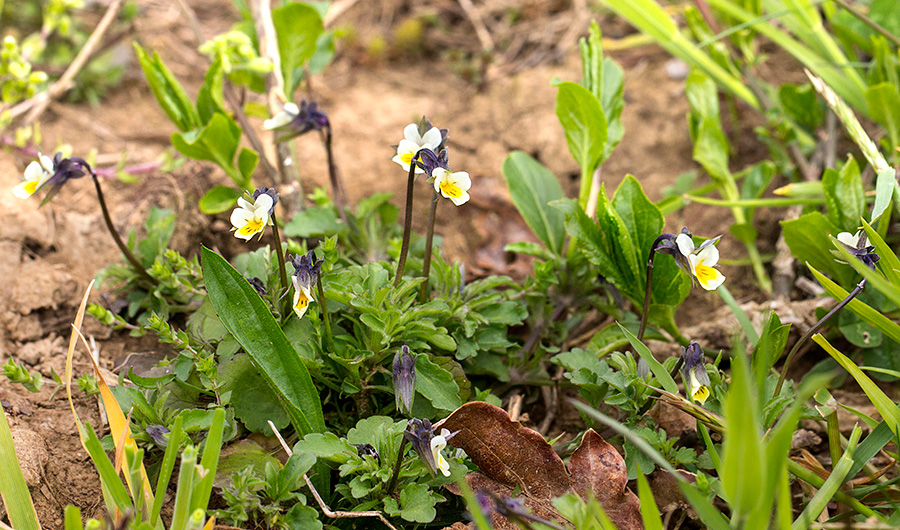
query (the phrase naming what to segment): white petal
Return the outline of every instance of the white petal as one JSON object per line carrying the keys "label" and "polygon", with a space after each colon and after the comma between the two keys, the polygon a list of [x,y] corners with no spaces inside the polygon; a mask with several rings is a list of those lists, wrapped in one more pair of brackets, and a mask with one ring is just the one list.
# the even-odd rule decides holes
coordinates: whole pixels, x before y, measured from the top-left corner
{"label": "white petal", "polygon": [[437,127],[433,127],[428,130],[422,138],[423,144],[428,144],[432,149],[437,148],[441,144],[442,140],[442,136],[440,131]]}
{"label": "white petal", "polygon": [[465,203],[470,199],[470,195],[466,192],[464,190],[459,198],[449,197],[449,198],[453,203],[454,205],[459,206]]}
{"label": "white petal", "polygon": [[263,125],[264,129],[269,130],[273,130],[288,124],[292,121],[293,117],[284,112],[282,112],[269,119],[265,120]]}
{"label": "white petal", "polygon": [[420,144],[410,140],[404,139],[399,142],[397,151],[399,155],[410,154],[415,155],[421,148]]}
{"label": "white petal", "polygon": [[858,244],[860,236],[860,231],[852,235],[848,232],[842,232],[837,235],[838,241],[850,247],[855,248]]}
{"label": "white petal", "polygon": [[238,207],[247,210],[252,211],[254,208],[253,204],[252,204],[248,201],[242,197],[238,198],[237,203]]}
{"label": "white petal", "polygon": [[450,180],[454,183],[464,191],[468,191],[471,186],[471,180],[469,174],[466,172],[455,172],[450,175]]}
{"label": "white petal", "polygon": [[52,158],[48,156],[44,155],[39,155],[39,160],[40,164],[44,169],[46,171],[51,174],[55,172],[55,166]]}
{"label": "white petal", "polygon": [[418,131],[418,125],[414,123],[411,123],[404,128],[404,137],[405,139],[414,143],[417,145],[421,145],[422,139]]}
{"label": "white petal", "polygon": [[693,253],[695,247],[692,238],[686,234],[682,233],[676,237],[675,241],[677,246],[679,250],[684,256],[688,256]]}
{"label": "white petal", "polygon": [[285,112],[294,116],[298,115],[300,111],[296,104],[293,103],[293,102],[289,102],[285,104],[284,103],[283,108]]}
{"label": "white petal", "polygon": [[33,194],[25,188],[30,184],[31,181],[24,181],[14,187],[13,191],[14,197],[21,199],[26,199],[28,198]]}
{"label": "white petal", "polygon": [[236,208],[232,213],[230,219],[232,225],[236,228],[240,228],[245,225],[251,220],[255,217],[253,212],[245,209],[240,208]]}
{"label": "white petal", "polygon": [[440,188],[441,183],[450,176],[450,171],[444,168],[438,167],[432,170],[433,183],[435,191],[439,192],[443,194],[442,190]]}
{"label": "white petal", "polygon": [[700,250],[697,255],[699,263],[711,267],[715,265],[718,261],[719,257],[719,251],[715,245],[710,245]]}
{"label": "white petal", "polygon": [[272,208],[274,204],[274,200],[270,195],[266,194],[260,194],[257,198],[253,206],[253,209],[258,212],[263,209],[268,215],[268,211]]}

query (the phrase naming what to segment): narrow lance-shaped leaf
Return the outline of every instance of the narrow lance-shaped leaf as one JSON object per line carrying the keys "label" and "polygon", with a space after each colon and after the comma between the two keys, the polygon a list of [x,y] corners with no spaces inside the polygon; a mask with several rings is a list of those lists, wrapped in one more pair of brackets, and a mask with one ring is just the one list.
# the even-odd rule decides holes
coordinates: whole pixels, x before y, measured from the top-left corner
{"label": "narrow lance-shaped leaf", "polygon": [[512,199],[520,214],[538,238],[553,252],[557,255],[561,253],[565,235],[564,217],[562,213],[548,204],[553,201],[564,198],[562,188],[554,175],[542,165],[524,152],[516,151],[509,154],[503,163],[502,172],[505,179]]}

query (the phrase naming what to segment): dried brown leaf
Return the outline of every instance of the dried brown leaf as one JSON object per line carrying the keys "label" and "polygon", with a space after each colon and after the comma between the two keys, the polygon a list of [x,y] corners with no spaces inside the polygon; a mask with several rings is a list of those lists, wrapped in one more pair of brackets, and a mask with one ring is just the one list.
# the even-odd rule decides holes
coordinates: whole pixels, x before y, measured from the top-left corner
{"label": "dried brown leaf", "polygon": [[[466,477],[466,481],[474,493],[488,493],[499,499],[504,499],[512,497],[516,497],[514,489],[480,473],[469,473]],[[567,526],[568,521],[560,515],[549,500],[538,500],[525,496],[520,497],[525,506],[530,511],[531,515],[559,524],[563,527]],[[491,522],[494,530],[521,530],[519,526],[511,522],[505,517],[495,512],[491,514]],[[447,489],[454,493],[459,494],[456,484],[447,485]]]}
{"label": "dried brown leaf", "polygon": [[620,454],[598,434],[590,428],[584,435],[581,443],[569,459],[568,468],[572,476],[572,489],[582,497],[586,499],[592,496],[600,502],[612,522],[621,530],[639,529],[643,528],[640,512],[640,502],[636,495],[627,488],[627,470],[624,460]]}
{"label": "dried brown leaf", "polygon": [[435,430],[445,428],[458,433],[448,441],[453,446],[462,448],[483,473],[498,482],[512,488],[518,485],[527,496],[535,500],[549,500],[564,494],[570,489],[570,479],[561,459],[539,433],[511,420],[503,409],[484,402],[470,402],[459,408],[448,417],[436,425]]}

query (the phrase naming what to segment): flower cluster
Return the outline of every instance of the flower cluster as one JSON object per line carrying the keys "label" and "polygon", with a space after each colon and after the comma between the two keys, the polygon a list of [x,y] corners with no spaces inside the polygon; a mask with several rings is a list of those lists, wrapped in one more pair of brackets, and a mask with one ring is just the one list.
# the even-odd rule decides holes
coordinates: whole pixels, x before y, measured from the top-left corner
{"label": "flower cluster", "polygon": [[672,255],[679,267],[691,276],[692,284],[695,279],[703,289],[710,290],[716,290],[725,280],[725,276],[715,268],[719,258],[719,252],[715,245],[722,236],[705,240],[698,248],[694,245],[692,233],[685,227],[679,235],[669,234],[663,234],[657,239],[656,252]]}
{"label": "flower cluster", "polygon": [[70,180],[82,177],[93,172],[90,166],[84,159],[77,157],[63,158],[62,152],[57,152],[52,159],[45,155],[39,154],[38,160],[31,162],[26,168],[22,182],[14,188],[13,193],[18,198],[27,198],[46,186],[50,188],[42,203],[43,204],[51,200],[61,189],[64,184]]}
{"label": "flower cluster", "polygon": [[253,192],[249,201],[243,197],[238,199],[238,207],[232,212],[230,220],[235,237],[249,241],[254,235],[259,234],[261,239],[265,227],[272,224],[272,216],[274,212],[274,207],[279,198],[279,194],[272,188],[261,187]]}
{"label": "flower cluster", "polygon": [[295,270],[292,276],[292,281],[295,292],[292,307],[298,318],[302,318],[308,309],[309,302],[316,301],[312,292],[313,287],[318,281],[318,277],[323,261],[322,259],[316,259],[315,251],[311,250],[306,254],[293,257],[292,262]]}
{"label": "flower cluster", "polygon": [[471,186],[471,180],[468,172],[453,172],[448,165],[447,131],[433,126],[424,119],[420,124],[409,124],[404,129],[404,138],[397,147],[397,153],[392,160],[409,172],[413,165],[415,173],[427,175],[429,181],[433,183],[435,191],[451,201],[456,207],[465,203],[470,199],[468,191]]}

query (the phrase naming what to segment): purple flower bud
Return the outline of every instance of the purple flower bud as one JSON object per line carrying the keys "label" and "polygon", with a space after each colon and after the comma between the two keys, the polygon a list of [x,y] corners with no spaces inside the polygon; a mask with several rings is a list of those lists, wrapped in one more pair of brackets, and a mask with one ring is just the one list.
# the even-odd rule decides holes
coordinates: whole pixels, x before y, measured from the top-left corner
{"label": "purple flower bud", "polygon": [[399,351],[395,354],[392,367],[392,378],[394,387],[396,408],[410,415],[415,395],[416,387],[416,372],[415,367],[416,359],[415,355],[411,353],[407,345],[403,345]]}
{"label": "purple flower bud", "polygon": [[272,199],[272,206],[269,210],[269,216],[273,215],[274,211],[274,207],[278,202],[280,195],[274,188],[269,188],[264,186],[257,189],[253,192],[252,197],[253,202],[255,202],[259,196],[264,194],[269,195]]}

